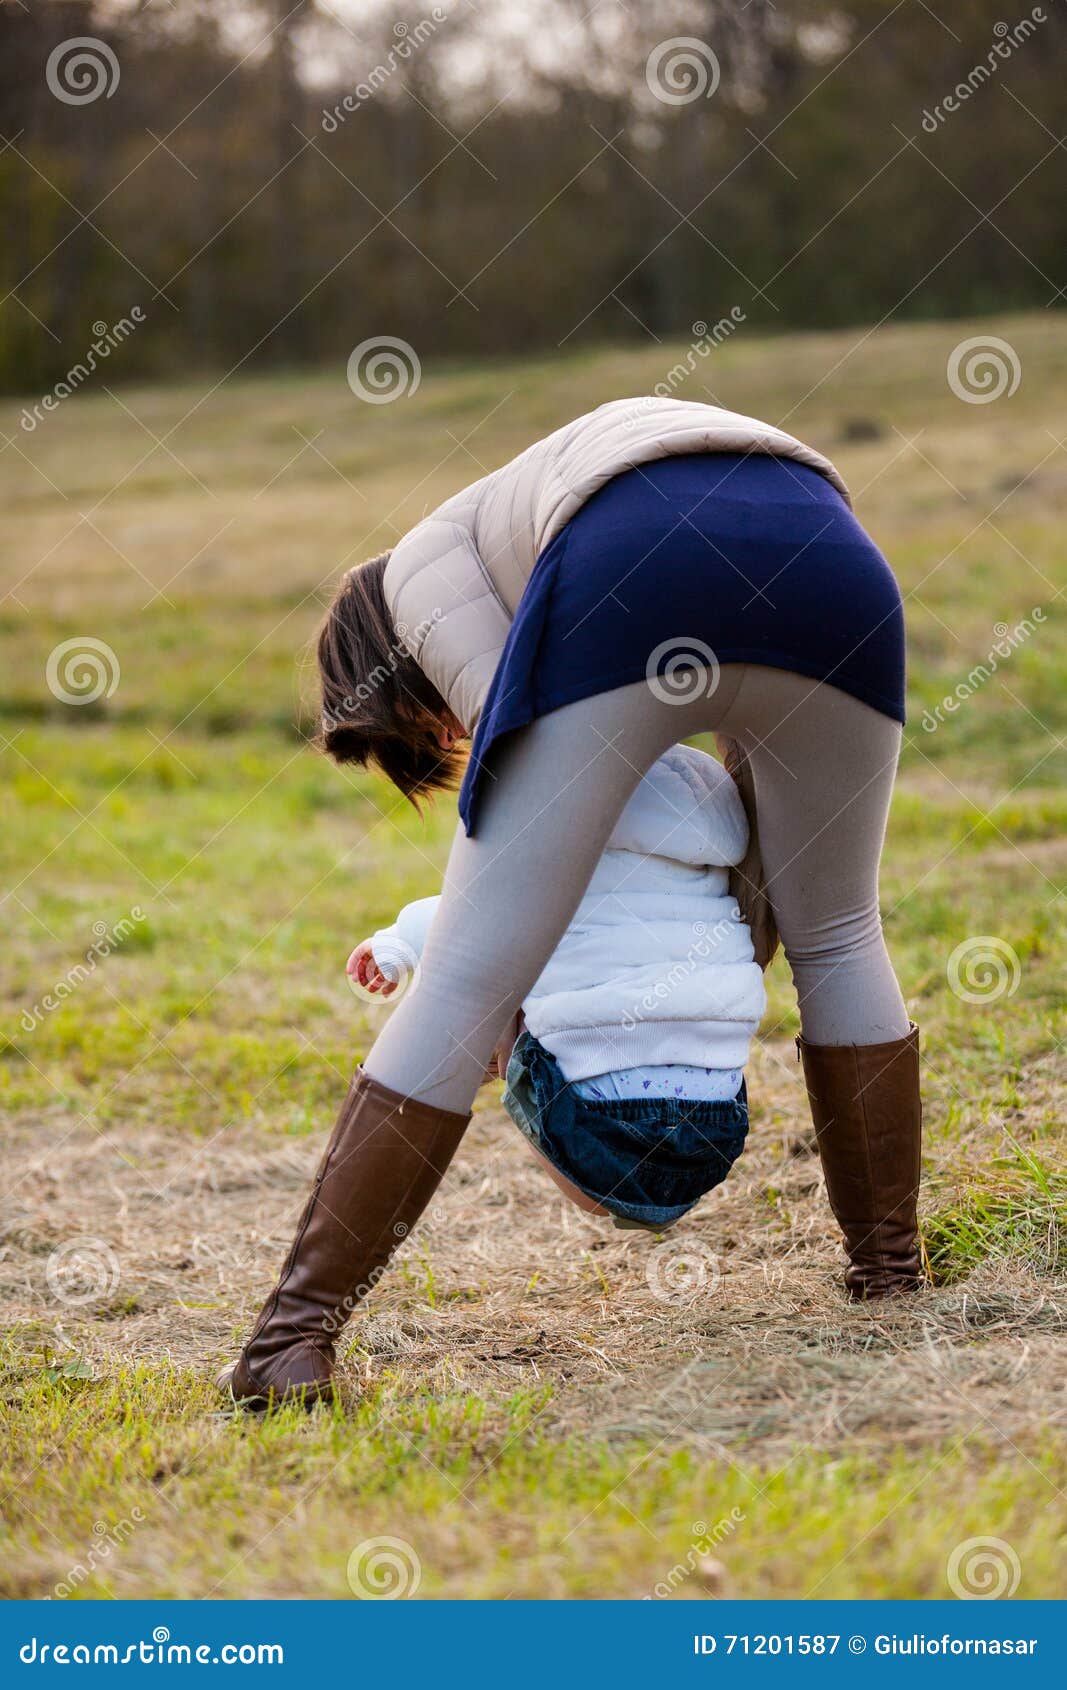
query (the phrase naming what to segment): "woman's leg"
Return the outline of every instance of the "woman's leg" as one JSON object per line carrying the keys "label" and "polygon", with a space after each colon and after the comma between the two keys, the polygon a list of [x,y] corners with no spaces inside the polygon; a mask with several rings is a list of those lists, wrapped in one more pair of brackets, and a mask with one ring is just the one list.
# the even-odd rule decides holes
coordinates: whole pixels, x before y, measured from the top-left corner
{"label": "woman's leg", "polygon": [[911,1025],[884,945],[878,901],[878,867],[901,734],[897,724],[835,688],[782,672],[749,669],[731,712],[737,736],[749,755],[754,775],[759,837],[767,889],[797,988],[803,1033],[799,1045],[831,1207],[841,1227],[849,1258],[844,1282],[854,1296],[866,1298],[915,1289],[922,1279],[917,1222],[922,1120],[917,1032]]}
{"label": "woman's leg", "polygon": [[[329,1387],[335,1336],[429,1199],[458,1144],[478,1085],[500,1035],[542,970],[577,906],[615,822],[642,773],[670,744],[716,729],[743,739],[755,769],[759,821],[772,903],[800,992],[803,1027],[846,1042],[830,1048],[886,1052],[887,1030],[902,1025],[903,1008],[882,943],[877,908],[877,870],[898,734],[875,713],[828,686],[773,670],[723,664],[714,694],[680,703],[658,695],[642,681],[563,708],[518,733],[502,755],[475,839],[456,835],[442,901],[427,943],[418,983],[394,1012],[346,1101],[282,1275],[228,1381],[238,1396],[255,1402],[321,1394]],[[831,1181],[830,1155],[864,1165],[864,1179],[834,1206],[848,1237],[882,1238],[879,1184],[871,1182],[872,1137],[867,1098],[886,1063],[876,1054],[874,1076],[833,1078],[813,1101],[824,1160]],[[911,1155],[896,1157],[895,1099],[881,1099],[880,1147],[911,1176]],[[838,1109],[844,1085],[860,1108]]]}
{"label": "woman's leg", "polygon": [[878,868],[900,741],[898,724],[832,686],[783,671],[748,665],[723,665],[715,694],[678,705],[655,695],[642,681],[560,709],[518,734],[500,760],[475,839],[457,832],[447,871],[442,902],[426,945],[418,983],[394,1012],[365,1061],[378,1082],[441,1108],[468,1110],[502,1029],[541,972],[579,901],[620,812],[643,771],[673,742],[713,728],[741,739],[753,766],[764,873],[799,997],[803,1035],[815,1044],[871,1044],[906,1035],[909,1022],[882,936],[878,902]]}
{"label": "woman's leg", "polygon": [[884,941],[879,907],[878,872],[902,732],[897,722],[832,686],[783,671],[749,666],[721,731],[738,737],[748,756],[754,775],[760,849],[766,885],[797,991],[804,1038],[818,1045],[872,1045],[905,1036],[909,1020]]}
{"label": "woman's leg", "polygon": [[680,720],[692,713],[658,698],[643,681],[566,706],[536,721],[506,743],[483,801],[476,837],[457,832],[447,869],[442,899],[424,950],[418,981],[398,1006],[367,1056],[365,1068],[379,1083],[440,1108],[468,1111],[499,1035],[541,973],[579,902],[621,811],[642,774],[668,746],[718,720],[740,687],[745,666],[724,664],[714,696],[703,700],[695,728]]}
{"label": "woman's leg", "polygon": [[[518,734],[502,755],[476,839],[456,835],[441,901],[425,949],[417,983],[397,1007],[350,1088],[280,1278],[236,1363],[220,1375],[220,1383],[245,1405],[260,1406],[295,1398],[311,1402],[331,1391],[336,1337],[428,1203],[462,1136],[476,1092],[497,1042],[543,968],[580,899],[618,816],[645,768],[680,735],[675,715],[641,684],[561,709]],[[741,681],[739,668],[720,687],[725,702]]]}
{"label": "woman's leg", "polygon": [[713,729],[740,740],[752,764],[764,875],[799,997],[805,1074],[831,1203],[851,1258],[845,1282],[857,1296],[913,1287],[919,1279],[916,1219],[921,1123],[917,1044],[884,943],[878,900],[878,870],[900,741],[898,724],[838,689],[788,672],[750,665],[724,667],[714,695],[676,704],[638,683],[556,711],[520,734],[501,763],[477,838],[456,837],[440,910],[424,954],[421,980],[392,1018],[365,1064],[376,1081],[439,1109],[468,1110],[495,1042],[544,966],[579,900],[617,817],[639,776],[670,743]]}

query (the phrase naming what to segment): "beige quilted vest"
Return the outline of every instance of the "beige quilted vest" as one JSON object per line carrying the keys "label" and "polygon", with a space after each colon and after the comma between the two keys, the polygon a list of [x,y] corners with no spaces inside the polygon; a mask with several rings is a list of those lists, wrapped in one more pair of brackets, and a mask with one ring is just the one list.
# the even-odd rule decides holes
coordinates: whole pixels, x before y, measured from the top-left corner
{"label": "beige quilted vest", "polygon": [[385,572],[385,594],[398,634],[461,723],[473,732],[508,633],[511,621],[539,555],[578,510],[607,481],[636,466],[673,454],[758,452],[790,458],[824,474],[847,500],[847,489],[830,461],[783,431],[755,419],[702,403],[649,397],[612,401],[538,441],[515,459],[454,496],[418,524],[395,546]]}

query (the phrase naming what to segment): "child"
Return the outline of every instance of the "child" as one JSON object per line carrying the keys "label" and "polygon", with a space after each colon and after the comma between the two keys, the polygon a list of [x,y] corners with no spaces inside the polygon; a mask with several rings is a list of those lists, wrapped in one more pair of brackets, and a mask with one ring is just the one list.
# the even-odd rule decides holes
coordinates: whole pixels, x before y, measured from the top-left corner
{"label": "child", "polygon": [[[692,747],[680,744],[661,757],[643,777],[617,824],[564,937],[531,991],[493,1066],[505,1077],[504,1106],[561,1187],[583,1210],[615,1216],[616,1224],[661,1230],[683,1216],[708,1190],[721,1183],[744,1146],[748,1117],[743,1067],[766,1000],[749,928],[728,888],[728,870],[745,856],[749,829],[737,786],[717,761]],[[415,972],[438,901],[432,896],[404,907],[394,924],[359,944],[346,965],[354,984],[389,998]]]}

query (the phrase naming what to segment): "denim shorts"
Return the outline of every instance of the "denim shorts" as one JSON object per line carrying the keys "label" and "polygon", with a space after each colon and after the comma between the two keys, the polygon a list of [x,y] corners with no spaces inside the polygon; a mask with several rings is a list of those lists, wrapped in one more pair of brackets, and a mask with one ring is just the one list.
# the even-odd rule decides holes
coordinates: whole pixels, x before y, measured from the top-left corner
{"label": "denim shorts", "polygon": [[504,1106],[523,1134],[566,1178],[624,1222],[659,1229],[679,1219],[708,1191],[722,1183],[744,1146],[748,1125],[747,1097],[744,1083],[736,1099],[726,1102],[688,1101],[681,1099],[602,1101],[582,1097],[565,1081],[556,1059],[526,1030],[516,1042],[507,1068]]}

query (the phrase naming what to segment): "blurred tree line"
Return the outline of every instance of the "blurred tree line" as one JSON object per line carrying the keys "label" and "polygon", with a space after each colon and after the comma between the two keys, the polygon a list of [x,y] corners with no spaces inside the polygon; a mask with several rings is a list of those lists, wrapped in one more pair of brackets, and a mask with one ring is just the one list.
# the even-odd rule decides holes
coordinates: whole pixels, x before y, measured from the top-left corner
{"label": "blurred tree line", "polygon": [[[913,0],[746,0],[635,0],[590,10],[585,0],[413,0],[407,9],[311,0],[2,0],[0,7],[0,386],[29,393],[59,380],[95,333],[139,306],[146,319],[115,354],[108,379],[343,359],[360,339],[381,334],[406,337],[422,356],[503,353],[606,337],[682,336],[738,307],[760,327],[817,326],[1056,304],[1067,281],[1063,135],[1067,9],[1056,0],[1016,13],[1001,0],[929,8]],[[93,37],[103,86],[93,98],[62,45]],[[715,62],[689,49],[700,90],[660,47],[680,36],[711,49]]]}

